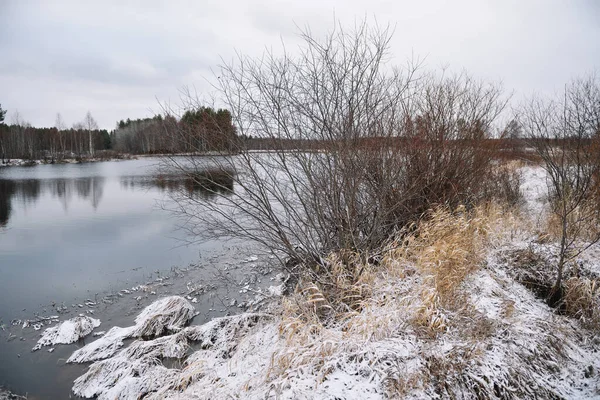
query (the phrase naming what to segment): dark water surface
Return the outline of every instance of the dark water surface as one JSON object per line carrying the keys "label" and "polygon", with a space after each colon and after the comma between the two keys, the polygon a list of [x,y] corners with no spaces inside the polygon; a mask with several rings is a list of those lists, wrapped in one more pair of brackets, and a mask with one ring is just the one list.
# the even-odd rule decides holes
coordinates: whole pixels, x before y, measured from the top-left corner
{"label": "dark water surface", "polygon": [[[88,310],[78,307],[86,298],[96,301],[106,295],[173,274],[172,267],[185,267],[194,264],[234,270],[241,263],[235,259],[246,255],[231,247],[230,243],[210,242],[192,246],[182,246],[183,232],[176,230],[181,221],[160,207],[161,203],[169,205],[169,193],[175,186],[158,184],[155,178],[159,160],[150,157],[137,160],[90,163],[0,168],[0,329],[0,385],[34,398],[68,398],[70,385],[85,367],[65,365],[64,361],[78,345],[58,346],[52,354],[43,349],[34,353],[29,352],[41,332],[20,328],[15,321],[56,314],[59,308],[67,310],[61,321]],[[144,293],[142,300],[133,300],[138,294],[133,294],[112,304],[101,303],[92,311],[103,323],[97,330],[107,330],[113,325],[129,326],[140,309],[162,295],[188,293],[190,284],[206,283],[206,271],[196,267],[193,272],[163,287],[157,286],[155,297]],[[216,291],[217,295],[209,298],[198,298],[197,308],[202,314],[193,322],[200,323],[223,313],[223,303],[231,300],[224,291]],[[237,271],[232,281],[242,282],[245,276]]]}
{"label": "dark water surface", "polygon": [[89,297],[99,291],[123,286],[159,270],[168,270],[172,265],[181,266],[198,260],[201,247],[184,247],[178,239],[184,235],[176,230],[177,220],[156,204],[168,198],[162,188],[145,185],[157,171],[158,159],[142,159],[129,161],[0,168],[0,319],[4,321],[31,316],[31,311],[52,303],[59,303],[81,297]]}

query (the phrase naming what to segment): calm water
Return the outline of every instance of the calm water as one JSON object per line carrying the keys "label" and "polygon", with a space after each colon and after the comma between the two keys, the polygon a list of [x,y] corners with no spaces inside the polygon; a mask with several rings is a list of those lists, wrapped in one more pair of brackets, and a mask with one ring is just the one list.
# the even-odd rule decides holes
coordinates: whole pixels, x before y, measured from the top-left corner
{"label": "calm water", "polygon": [[182,246],[183,233],[176,230],[178,220],[161,208],[159,203],[169,201],[165,189],[151,184],[159,163],[156,158],[127,161],[0,168],[0,319],[6,323],[12,319],[31,317],[33,312],[51,303],[69,302],[76,298],[93,298],[95,293],[113,288],[120,288],[147,277],[154,272],[168,270],[173,266],[183,266],[197,261],[203,252],[213,248],[212,244],[190,247]]}
{"label": "calm water", "polygon": [[[34,353],[30,351],[40,334],[32,329],[11,325],[12,320],[57,314],[57,307],[66,306],[69,311],[60,318],[64,320],[86,310],[75,306],[89,298],[93,300],[135,285],[156,281],[157,277],[171,276],[167,285],[156,288],[156,296],[144,294],[142,301],[135,298],[138,294],[127,295],[109,306],[100,301],[94,315],[102,321],[101,330],[107,330],[114,325],[129,326],[141,308],[164,295],[189,293],[190,284],[200,284],[211,289],[198,297],[197,310],[202,314],[194,319],[194,323],[201,323],[227,312],[240,312],[236,309],[226,309],[225,302],[247,300],[249,295],[240,293],[237,283],[249,281],[268,284],[269,279],[262,269],[258,274],[253,270],[257,263],[245,262],[247,245],[237,242],[207,242],[190,246],[183,245],[184,233],[176,229],[182,222],[162,208],[170,205],[169,191],[178,188],[193,190],[195,195],[211,199],[211,194],[198,187],[187,187],[184,182],[156,180],[159,159],[144,158],[139,160],[76,164],[0,168],[0,329],[0,384],[22,394],[28,393],[30,399],[68,398],[73,380],[83,372],[87,365],[65,365],[64,360],[82,343],[57,347],[53,354],[43,350]],[[178,278],[174,277],[172,267],[185,267],[191,264],[201,265]],[[209,282],[218,271],[216,284]],[[265,265],[272,256],[264,255]],[[232,282],[225,284],[221,274]]]}

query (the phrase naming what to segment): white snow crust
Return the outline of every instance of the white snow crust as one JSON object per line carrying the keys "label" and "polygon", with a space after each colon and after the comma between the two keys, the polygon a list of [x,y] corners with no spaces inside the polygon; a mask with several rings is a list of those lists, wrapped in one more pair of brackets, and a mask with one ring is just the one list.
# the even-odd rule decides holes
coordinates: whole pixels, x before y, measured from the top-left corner
{"label": "white snow crust", "polygon": [[117,350],[123,346],[123,340],[130,338],[143,338],[160,336],[164,333],[180,331],[196,314],[196,309],[185,298],[178,296],[170,296],[158,300],[148,306],[136,317],[134,326],[124,328],[118,327],[113,327],[102,337],[75,351],[67,361],[69,363],[84,363],[103,359],[113,356]]}
{"label": "white snow crust", "polygon": [[53,327],[48,328],[43,332],[42,336],[32,350],[33,351],[39,350],[42,346],[52,346],[58,344],[68,344],[76,342],[80,339],[88,335],[97,327],[101,324],[100,320],[88,317],[89,316],[79,316],[65,321]]}

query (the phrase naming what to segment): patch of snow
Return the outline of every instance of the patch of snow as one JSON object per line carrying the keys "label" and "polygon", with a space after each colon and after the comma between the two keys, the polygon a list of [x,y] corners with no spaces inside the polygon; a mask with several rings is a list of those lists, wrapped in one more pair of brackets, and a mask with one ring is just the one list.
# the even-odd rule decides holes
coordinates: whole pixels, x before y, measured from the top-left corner
{"label": "patch of snow", "polygon": [[123,346],[123,340],[131,336],[133,331],[133,327],[124,328],[118,327],[113,327],[102,337],[95,341],[90,343],[74,352],[67,361],[67,363],[84,363],[104,359],[114,355],[117,350]]}
{"label": "patch of snow", "polygon": [[267,291],[268,295],[273,296],[282,296],[284,289],[285,289],[283,284],[279,284],[281,285],[273,286],[269,286],[267,289]]}
{"label": "patch of snow", "polygon": [[113,356],[117,350],[123,346],[123,340],[130,338],[144,338],[160,336],[165,333],[179,331],[197,314],[196,310],[187,300],[179,296],[170,296],[158,300],[148,306],[136,317],[134,326],[124,328],[118,327],[111,328],[104,336],[74,352],[66,362],[71,363],[82,363],[104,359]]}
{"label": "patch of snow", "polygon": [[547,174],[543,167],[539,166],[528,166],[520,168],[520,171],[522,179],[521,190],[526,204],[525,206],[530,216],[535,220],[540,218],[544,212],[547,205]]}
{"label": "patch of snow", "polygon": [[59,344],[69,344],[75,342],[91,333],[96,327],[100,326],[100,320],[84,316],[80,316],[65,321],[56,326],[47,329],[43,332],[42,336],[32,350],[33,351],[39,350],[43,346],[49,346]]}
{"label": "patch of snow", "polygon": [[161,335],[163,332],[179,330],[189,322],[197,313],[195,308],[185,298],[178,296],[171,296],[157,300],[145,308],[135,319],[135,326],[132,335],[135,337],[153,337]]}
{"label": "patch of snow", "polygon": [[[93,363],[86,373],[74,381],[73,391],[76,395],[88,398],[98,396],[98,400],[107,399],[137,399],[147,394],[151,398],[164,398],[170,390],[189,385],[200,377],[194,375],[202,362],[189,358],[184,369],[167,369],[158,360],[165,358],[182,358],[189,347],[189,341],[199,342],[204,354],[211,354],[215,361],[225,362],[235,350],[235,342],[246,335],[259,321],[271,318],[265,314],[243,314],[238,316],[215,319],[204,325],[188,327],[174,334],[147,341],[136,341],[113,357]],[[209,398],[218,398],[217,394],[211,394]],[[152,393],[162,393],[155,397],[151,396]]]}

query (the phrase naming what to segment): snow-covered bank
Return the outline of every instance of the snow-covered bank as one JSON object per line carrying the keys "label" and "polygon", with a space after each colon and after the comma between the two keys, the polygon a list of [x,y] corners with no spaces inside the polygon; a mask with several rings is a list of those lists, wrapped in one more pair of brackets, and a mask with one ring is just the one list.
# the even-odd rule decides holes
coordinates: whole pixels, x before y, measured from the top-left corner
{"label": "snow-covered bank", "polygon": [[[380,264],[370,272],[368,287],[360,296],[360,304],[329,320],[318,317],[318,309],[328,307],[325,297],[319,297],[315,286],[273,303],[263,312],[214,319],[204,325],[187,327],[148,341],[139,340],[91,365],[88,371],[76,380],[73,389],[77,395],[102,399],[165,399],[232,398],[323,399],[448,398],[481,399],[562,398],[577,399],[600,398],[600,332],[590,329],[578,319],[559,314],[516,279],[519,260],[511,255],[531,248],[551,258],[552,244],[539,243],[539,220],[545,211],[545,177],[541,169],[524,170],[525,209],[522,214],[493,209],[477,217],[476,227],[465,217],[439,219],[446,225],[438,232],[430,226],[431,238],[422,233],[407,241],[390,246]],[[446,289],[437,274],[450,263],[473,263],[456,281],[456,288]],[[578,266],[592,275],[598,264],[593,251]]]}
{"label": "snow-covered bank", "polygon": [[[270,320],[271,316],[264,314],[247,313],[238,316],[217,318],[202,326],[192,326],[170,335],[147,341],[138,340],[111,358],[92,364],[87,372],[75,381],[73,390],[76,395],[90,398],[96,396],[100,399],[135,399],[148,395],[152,398],[164,398],[171,389],[184,388],[202,377],[207,366],[215,360],[227,360],[231,354],[236,352],[236,343],[247,334],[260,322]],[[192,342],[196,342],[201,349],[188,358],[186,368],[167,368],[159,361],[170,358],[183,359]],[[256,370],[253,365],[245,365],[248,370]]]}
{"label": "snow-covered bank", "polygon": [[61,164],[67,164],[88,163],[110,161],[133,160],[138,158],[136,156],[129,154],[120,154],[116,156],[85,157],[81,158],[72,157],[53,160],[49,158],[45,159],[37,159],[33,160],[27,159],[5,159],[4,162],[0,162],[0,168],[5,167],[32,166],[38,165]]}
{"label": "snow-covered bank", "polygon": [[44,346],[50,346],[58,344],[69,344],[74,343],[90,334],[93,330],[101,324],[100,320],[88,317],[82,315],[65,321],[55,326],[45,330],[32,351],[38,350]]}
{"label": "snow-covered bank", "polygon": [[[250,313],[215,319],[204,325],[188,327],[178,332],[149,341],[137,341],[107,360],[96,362],[74,383],[74,392],[80,396],[104,399],[136,399],[142,396],[149,399],[248,398],[307,399],[311,398],[384,399],[390,391],[403,393],[404,398],[434,398],[441,390],[460,398],[474,398],[477,392],[484,398],[591,398],[599,396],[600,338],[581,329],[576,322],[556,314],[527,290],[506,275],[493,253],[488,259],[488,266],[475,273],[465,284],[464,291],[472,308],[467,315],[443,315],[445,319],[460,318],[465,325],[463,330],[455,325],[433,338],[415,329],[411,320],[420,306],[410,300],[423,279],[415,274],[410,279],[381,280],[379,297],[394,296],[396,300],[381,307],[375,301],[346,323],[330,327],[299,326],[299,321],[279,316],[281,310],[276,308],[269,314]],[[178,367],[169,367],[160,361],[169,358],[181,359]],[[194,342],[198,350],[190,353],[188,349]],[[367,331],[377,334],[363,335]]]}
{"label": "snow-covered bank", "polygon": [[67,361],[69,363],[81,363],[104,359],[113,355],[119,348],[123,346],[123,340],[130,338],[150,338],[158,336],[168,332],[176,332],[183,328],[197,313],[194,307],[185,299],[179,296],[170,296],[156,301],[144,309],[136,318],[134,326],[124,328],[118,327],[113,327],[102,337],[80,349],[76,350]]}
{"label": "snow-covered bank", "polygon": [[36,160],[14,159],[7,159],[3,161],[5,162],[0,162],[0,169],[1,167],[22,166],[30,166],[43,164],[41,160]]}

